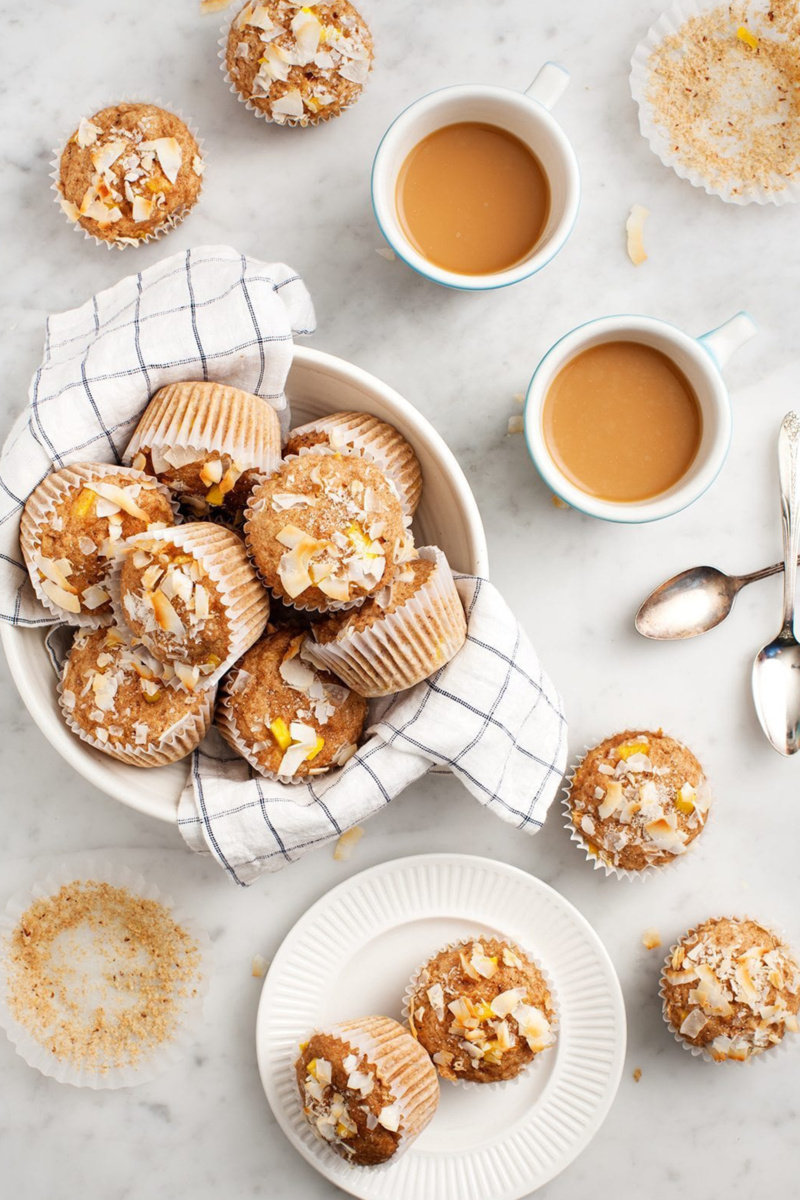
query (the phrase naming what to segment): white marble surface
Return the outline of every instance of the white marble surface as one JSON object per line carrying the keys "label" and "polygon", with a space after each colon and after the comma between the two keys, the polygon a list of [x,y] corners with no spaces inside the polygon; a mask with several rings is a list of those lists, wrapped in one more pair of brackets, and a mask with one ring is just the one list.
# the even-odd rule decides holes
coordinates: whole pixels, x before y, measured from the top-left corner
{"label": "white marble surface", "polygon": [[[31,1072],[1,1040],[0,1178],[19,1200],[81,1195],[86,1200],[155,1200],[164,1196],[331,1197],[334,1191],[297,1157],[274,1124],[258,1083],[252,1029],[260,984],[249,973],[254,952],[271,955],[294,920],[338,879],[395,855],[438,849],[489,854],[539,874],[577,904],[603,936],[621,977],[629,1013],[629,1052],[618,1100],[591,1149],[541,1194],[549,1200],[578,1200],[599,1186],[623,1200],[678,1195],[738,1200],[795,1195],[800,1161],[796,1124],[800,1050],[742,1069],[715,1069],[684,1054],[663,1030],[656,994],[657,956],[640,945],[644,927],[658,926],[666,943],[699,918],[722,912],[748,912],[782,926],[800,946],[797,846],[798,762],[780,760],[761,737],[748,693],[751,655],[779,624],[779,582],[771,579],[744,594],[728,624],[696,643],[655,646],[636,637],[631,616],[650,587],[678,569],[706,560],[735,571],[760,567],[780,555],[775,441],[780,418],[798,399],[798,209],[728,208],[665,171],[639,138],[626,70],[633,46],[660,10],[660,0],[598,2],[363,0],[378,43],[379,63],[364,100],[340,122],[315,131],[280,131],[255,121],[225,89],[216,63],[217,17],[201,18],[195,2],[106,6],[101,12],[87,0],[26,6],[4,0],[3,99],[10,118],[2,140],[2,420],[5,428],[20,408],[40,351],[44,318],[174,249],[225,240],[250,254],[287,260],[304,275],[315,299],[320,326],[312,344],[350,359],[385,379],[417,405],[446,437],[468,473],[486,524],[495,581],[516,608],[567,699],[572,746],[625,724],[661,723],[686,737],[703,757],[718,794],[713,820],[697,848],[674,872],[643,886],[621,886],[590,871],[561,828],[558,813],[533,841],[486,815],[452,780],[433,779],[417,786],[371,824],[352,862],[337,865],[326,850],[242,893],[211,865],[183,850],[176,831],[115,805],[63,766],[22,708],[5,672],[0,692],[4,753],[0,900],[66,852],[114,847],[196,911],[214,936],[217,956],[205,1030],[186,1066],[142,1089],[110,1094],[69,1091]],[[691,510],[656,527],[618,528],[555,509],[506,421],[540,356],[559,335],[587,318],[615,311],[654,313],[699,334],[741,308],[750,309],[762,329],[728,369],[736,420],[731,457],[717,485]],[[503,293],[469,296],[443,292],[374,253],[380,242],[370,211],[367,174],[381,132],[403,105],[435,86],[472,80],[523,87],[548,56],[570,68],[574,82],[556,110],[580,158],[584,191],[581,216],[566,250],[537,277]],[[66,227],[48,192],[49,149],[78,116],[121,96],[160,97],[192,118],[205,139],[210,165],[202,205],[167,242],[120,255],[85,243]],[[623,223],[633,202],[649,206],[648,262],[636,271],[625,257]]]}

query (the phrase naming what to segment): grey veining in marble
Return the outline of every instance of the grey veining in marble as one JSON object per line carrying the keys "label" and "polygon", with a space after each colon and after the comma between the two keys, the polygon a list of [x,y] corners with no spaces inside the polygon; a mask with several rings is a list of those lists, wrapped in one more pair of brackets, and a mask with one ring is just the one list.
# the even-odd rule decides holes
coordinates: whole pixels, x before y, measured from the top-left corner
{"label": "grey veining in marble", "polygon": [[[727,623],[695,643],[651,645],[633,633],[632,615],[654,583],[704,560],[738,573],[775,560],[781,553],[775,444],[779,425],[800,387],[798,208],[728,208],[664,170],[640,137],[626,79],[631,50],[661,9],[662,0],[491,0],[362,0],[377,37],[378,66],[361,103],[337,123],[305,132],[267,128],[227,93],[216,62],[219,16],[200,17],[196,0],[96,6],[85,0],[27,5],[2,0],[3,30],[2,313],[0,416],[5,429],[21,405],[41,348],[44,319],[171,250],[226,240],[249,254],[291,262],[312,290],[320,324],[312,343],[373,371],[413,402],[447,439],[466,471],[484,516],[495,580],[518,611],[567,701],[573,750],[619,726],[661,723],[689,741],[707,765],[718,798],[705,836],[678,869],[640,887],[619,885],[590,871],[554,816],[532,841],[493,819],[452,781],[434,777],[417,785],[372,823],[351,862],[340,865],[326,850],[242,893],[210,864],[183,851],[177,832],[112,803],[64,766],[24,712],[2,663],[3,784],[0,901],[66,851],[115,847],[197,913],[214,936],[217,957],[204,1035],[183,1067],[142,1089],[110,1094],[68,1091],[31,1071],[1,1039],[0,1177],[17,1200],[167,1200],[177,1196],[332,1200],[335,1191],[296,1155],[274,1124],[259,1084],[252,1045],[259,984],[249,974],[253,953],[270,955],[305,908],[342,877],[393,856],[429,849],[485,853],[529,869],[557,887],[587,915],[606,942],[622,980],[630,1022],[628,1059],[617,1102],[590,1151],[540,1194],[548,1200],[579,1200],[612,1187],[619,1200],[702,1196],[710,1200],[786,1200],[797,1194],[799,1045],[777,1061],[728,1072],[691,1059],[664,1033],[657,996],[658,955],[640,944],[644,928],[656,925],[667,944],[685,927],[715,912],[746,912],[783,927],[800,946],[797,830],[800,762],[780,760],[761,735],[749,696],[749,663],[779,617],[780,579],[748,588]],[[555,508],[506,422],[540,357],[556,338],[585,319],[620,310],[658,315],[698,335],[741,308],[749,309],[762,329],[727,369],[736,419],[730,458],[717,484],[694,508],[660,525],[626,529]],[[524,88],[547,57],[564,62],[574,77],[556,112],[577,150],[584,182],[581,215],[568,246],[540,275],[508,291],[474,296],[444,292],[374,252],[381,244],[369,205],[368,172],[381,132],[406,103],[436,86],[475,80]],[[126,95],[160,99],[182,110],[204,136],[209,168],[201,206],[167,241],[120,255],[84,242],[65,225],[47,188],[51,147],[85,113]],[[633,202],[648,206],[647,263],[635,270],[625,256],[624,221]]]}

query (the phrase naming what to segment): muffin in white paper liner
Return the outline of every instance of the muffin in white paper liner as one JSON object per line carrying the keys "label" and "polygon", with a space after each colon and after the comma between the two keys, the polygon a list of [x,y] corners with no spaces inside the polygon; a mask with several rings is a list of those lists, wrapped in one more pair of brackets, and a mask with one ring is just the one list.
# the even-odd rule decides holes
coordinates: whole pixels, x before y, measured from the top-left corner
{"label": "muffin in white paper liner", "polygon": [[[332,449],[339,453],[358,453],[373,460],[393,483],[408,515],[412,517],[418,505],[422,489],[422,476],[419,462],[411,446],[393,426],[367,413],[344,411],[317,418],[291,430],[288,444],[309,434],[323,434]],[[318,445],[310,448],[312,452],[318,449]]]}
{"label": "muffin in white paper liner", "polygon": [[421,547],[418,552],[418,558],[435,563],[436,569],[418,591],[392,612],[386,614],[361,631],[347,632],[333,641],[322,643],[315,641],[313,631],[304,644],[303,656],[316,666],[336,674],[353,690],[367,697],[379,697],[405,690],[433,674],[453,658],[463,645],[466,638],[466,617],[445,554],[437,547]]}
{"label": "muffin in white paper liner", "polygon": [[[199,696],[200,703],[197,711],[190,711],[170,728],[167,734],[156,741],[149,741],[145,744],[137,744],[134,739],[122,742],[102,741],[91,735],[74,717],[73,710],[74,704],[67,703],[69,696],[65,699],[65,674],[69,658],[69,654],[57,682],[59,706],[66,724],[77,737],[97,751],[130,765],[143,768],[157,767],[186,758],[201,742],[213,723],[216,688],[204,689]],[[187,694],[174,687],[177,696]]]}
{"label": "muffin in white paper liner", "polygon": [[[256,117],[264,120],[268,124],[292,127],[310,127],[318,125],[345,113],[360,99],[367,79],[359,90],[348,103],[339,102],[337,113],[330,117],[323,117],[304,111],[302,116],[284,115],[282,120],[276,121],[275,117],[253,103],[252,99],[244,95],[233,81],[227,63],[227,48],[231,28],[247,5],[238,3],[234,15],[221,26],[220,32],[218,57],[220,61],[220,68],[231,93]],[[372,68],[373,59],[370,59],[368,78]],[[253,0],[256,7],[258,0]]]}
{"label": "muffin in white paper liner", "polygon": [[[142,238],[125,238],[109,241],[93,234],[78,221],[72,219],[62,203],[64,198],[59,187],[61,161],[64,150],[75,131],[74,123],[63,134],[51,153],[50,166],[51,190],[54,194],[54,200],[70,226],[89,240],[108,249],[124,250],[129,247],[133,248],[158,240],[180,225],[200,200],[202,193],[202,184],[193,204],[168,216],[162,224]],[[148,104],[162,109],[182,121],[197,144],[199,158],[202,168],[199,174],[202,180],[207,164],[207,155],[204,149],[204,144],[195,126],[186,121],[180,109],[164,102],[159,99],[145,100],[125,96],[106,103],[92,104],[90,114],[95,115],[105,109],[121,104]]]}
{"label": "muffin in white paper liner", "polygon": [[[583,850],[587,861],[597,870],[602,870],[606,877],[612,876],[617,879],[630,882],[647,878],[673,869],[691,850],[691,842],[687,847],[685,854],[674,855],[670,861],[658,864],[651,864],[640,870],[625,869],[607,861],[591,845],[574,823],[570,801],[572,787],[575,775],[588,753],[596,748],[612,734],[589,743],[585,743],[583,752],[571,762],[563,784],[561,802],[564,815],[564,826],[570,833],[570,840]],[[700,833],[706,828],[713,806],[713,793],[706,776],[703,792],[707,803],[705,818]],[[673,738],[681,745],[688,749],[685,742],[679,738]],[[644,728],[636,732],[646,733]]]}
{"label": "muffin in white paper liner", "polygon": [[[338,601],[328,598],[325,604],[308,600],[304,601],[297,597],[290,599],[284,596],[276,597],[294,609],[323,616],[356,608],[363,604],[368,596],[359,596],[352,600]],[[252,499],[260,481],[254,485],[249,502],[244,515],[244,527],[245,541],[253,568],[266,589],[270,589],[270,585],[259,570],[248,541],[249,524],[254,516],[264,509],[267,498]],[[395,566],[417,556],[411,527],[411,518],[403,507],[403,522],[404,526],[403,539]],[[280,465],[296,460],[301,460],[311,454],[336,456],[337,452],[324,444],[310,449],[302,448],[298,454],[286,454]],[[391,478],[383,475],[390,489],[402,506],[402,500]],[[268,477],[263,475],[262,480]]]}
{"label": "muffin in white paper liner", "polygon": [[[719,11],[726,38],[740,58],[737,70],[713,79],[711,85],[723,88],[719,101],[719,121],[730,141],[710,130],[707,142],[713,144],[721,159],[730,158],[731,147],[738,144],[743,154],[746,147],[737,136],[737,125],[744,136],[758,129],[788,123],[781,110],[791,101],[792,89],[777,65],[771,69],[763,54],[765,47],[774,47],[781,55],[795,39],[800,57],[800,16],[776,15],[767,0],[738,0],[730,5],[723,0],[681,0],[662,14],[636,48],[631,61],[630,87],[639,111],[640,130],[659,159],[685,180],[726,202],[741,205],[752,203],[782,205],[800,200],[800,139],[798,144],[796,165],[789,176],[774,170],[768,179],[725,177],[720,169],[688,161],[682,139],[660,122],[650,95],[654,76],[652,56],[666,39],[685,37],[685,47],[713,46],[716,40],[695,30],[696,23],[706,15]],[[771,118],[754,110],[753,104],[775,108]],[[704,130],[708,127],[697,114],[692,119],[693,126]],[[757,52],[737,30],[758,40]],[[800,87],[800,66],[793,89]]]}
{"label": "muffin in white paper liner", "polygon": [[[60,1083],[95,1089],[116,1089],[146,1083],[164,1073],[186,1056],[202,1025],[203,1003],[207,991],[211,965],[211,943],[205,931],[152,882],[117,861],[80,855],[63,861],[43,879],[13,895],[0,915],[0,1024],[22,1059],[31,1067]],[[189,976],[185,981],[176,980],[170,998],[175,1004],[175,1023],[170,1035],[154,1046],[141,1045],[141,1055],[129,1054],[126,1062],[86,1061],[78,1064],[56,1053],[45,1041],[59,1026],[49,1025],[40,1039],[16,1017],[9,993],[16,976],[11,959],[12,939],[21,919],[36,902],[56,895],[62,887],[78,882],[103,884],[164,908],[172,922],[188,935]],[[60,1004],[56,1019],[64,1020],[71,1010],[80,1014],[80,1001],[84,1002],[83,1013],[88,1015],[92,1002],[99,1004],[107,1028],[116,1013],[113,1002],[125,989],[112,985],[108,972],[118,960],[108,960],[108,951],[113,942],[112,934],[104,932],[103,949],[92,950],[87,934],[81,939],[79,955],[70,957],[68,976],[61,993],[72,985],[75,992]],[[141,974],[149,958],[143,949],[144,960],[130,964]],[[81,993],[80,982],[83,973],[84,987],[95,988],[95,995]],[[124,980],[125,964],[116,968],[118,976]],[[131,934],[128,924],[119,933]],[[82,974],[81,962],[87,966]]]}
{"label": "muffin in white paper liner", "polygon": [[[150,451],[155,473],[203,459],[213,452],[231,457],[240,470],[269,474],[279,466],[281,459],[281,436],[279,415],[267,400],[218,382],[188,381],[165,386],[153,397],[138,424],[124,454],[124,461],[133,463],[142,452]],[[164,458],[169,453],[173,461]]]}
{"label": "muffin in white paper liner", "polygon": [[[269,595],[259,580],[245,552],[241,539],[234,532],[206,521],[188,523],[178,527],[141,534],[127,540],[125,548],[128,554],[152,544],[177,547],[198,561],[215,586],[216,594],[224,608],[228,627],[228,652],[212,672],[200,676],[193,686],[204,689],[214,687],[226,672],[258,639],[265,629],[269,615]],[[112,600],[117,624],[124,630],[130,630],[120,589],[120,572],[112,580]],[[157,648],[149,642],[146,634],[140,638],[158,661],[165,662]]]}
{"label": "muffin in white paper liner", "polygon": [[550,999],[552,1018],[549,1025],[554,1038],[547,1047],[535,1053],[532,1059],[511,1079],[482,1082],[470,1079],[467,1075],[453,1079],[441,1077],[437,1071],[440,1081],[465,1089],[489,1088],[493,1091],[516,1086],[536,1068],[543,1056],[553,1049],[558,1039],[559,1015],[558,997],[551,978],[537,957],[516,939],[506,935],[483,933],[453,941],[441,946],[427,957],[412,974],[405,988],[402,1003],[402,1018],[412,1028],[411,1009],[411,999],[419,984],[421,975],[431,960],[446,952],[493,940],[505,942],[519,950],[526,960],[536,968],[544,980]]}
{"label": "muffin in white paper liner", "polygon": [[[694,1044],[681,1035],[680,1031],[669,1019],[667,1009],[667,990],[668,982],[664,974],[671,966],[673,956],[681,945],[696,935],[699,926],[695,926],[685,932],[680,939],[671,945],[663,961],[659,981],[658,994],[662,1002],[662,1018],[677,1043],[694,1057],[699,1057],[718,1066],[724,1063],[734,1063],[738,1066],[765,1059],[773,1063],[779,1061],[779,1050],[783,1056],[792,1045],[792,1037],[795,1037],[800,1045],[800,1035],[789,1030],[785,1030],[783,1035],[777,1043],[770,1044],[757,1054],[748,1054],[746,1058],[715,1057],[707,1046]],[[710,917],[699,924],[705,925],[712,921],[727,920],[739,923],[746,921],[752,921],[766,930],[776,938],[784,949],[797,961],[796,957],[783,931],[774,928],[748,915],[738,915],[731,917]]]}
{"label": "muffin in white paper liner", "polygon": [[[96,628],[111,623],[112,617],[110,613],[104,616],[88,612],[72,613],[55,604],[44,590],[37,571],[31,569],[38,551],[40,531],[52,522],[56,509],[74,488],[76,495],[84,488],[91,490],[91,481],[122,474],[130,478],[130,483],[140,483],[162,496],[169,504],[174,520],[180,520],[177,506],[167,488],[145,473],[115,464],[97,463],[77,463],[50,473],[36,488],[26,502],[20,524],[20,544],[36,596],[46,609],[54,615],[54,619],[81,627]],[[114,564],[109,562],[109,578],[103,582],[110,585]]]}
{"label": "muffin in white paper liner", "polygon": [[[427,1126],[437,1110],[440,1096],[439,1076],[423,1048],[413,1039],[412,1049],[409,1031],[392,1019],[384,1016],[370,1016],[317,1027],[313,1034],[327,1034],[343,1042],[360,1057],[366,1054],[378,1077],[389,1076],[388,1084],[400,1113],[400,1135],[397,1148],[390,1158],[380,1164],[370,1165],[351,1163],[352,1169],[374,1173],[384,1171],[395,1164]],[[336,1153],[321,1136],[316,1135],[338,1159],[347,1158]]]}

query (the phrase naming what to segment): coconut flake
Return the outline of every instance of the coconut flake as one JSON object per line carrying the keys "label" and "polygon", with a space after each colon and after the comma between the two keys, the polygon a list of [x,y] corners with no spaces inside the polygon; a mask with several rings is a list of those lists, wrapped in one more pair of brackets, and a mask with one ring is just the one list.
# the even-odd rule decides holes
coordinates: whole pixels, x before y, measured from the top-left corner
{"label": "coconut flake", "polygon": [[[271,103],[272,116],[282,116],[292,118],[301,117],[304,113],[304,107],[301,92],[295,88],[288,91]],[[287,74],[284,78],[288,78],[288,67]]]}
{"label": "coconut flake", "polygon": [[337,841],[333,856],[335,861],[344,861],[349,860],[356,846],[360,841],[364,834],[364,829],[360,826],[354,826],[341,835]]}
{"label": "coconut flake", "polygon": [[180,144],[175,137],[162,137],[146,142],[141,142],[139,148],[141,152],[152,151],[157,155],[161,168],[170,183],[175,184],[182,162],[182,152]]}

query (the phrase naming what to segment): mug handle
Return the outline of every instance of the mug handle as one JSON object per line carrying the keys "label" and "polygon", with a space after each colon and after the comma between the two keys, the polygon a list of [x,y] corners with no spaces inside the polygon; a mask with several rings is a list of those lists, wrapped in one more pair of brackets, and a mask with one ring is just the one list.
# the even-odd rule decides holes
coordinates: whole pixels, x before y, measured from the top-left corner
{"label": "mug handle", "polygon": [[550,61],[544,64],[524,94],[537,102],[549,111],[553,108],[565,90],[570,80],[570,74],[565,68],[554,62]]}
{"label": "mug handle", "polygon": [[741,311],[720,326],[697,338],[698,342],[704,347],[720,370],[724,368],[732,355],[758,331],[758,327],[748,312]]}

